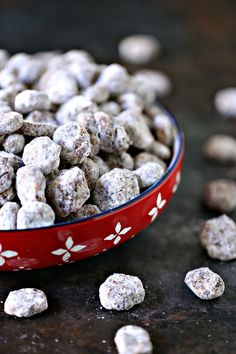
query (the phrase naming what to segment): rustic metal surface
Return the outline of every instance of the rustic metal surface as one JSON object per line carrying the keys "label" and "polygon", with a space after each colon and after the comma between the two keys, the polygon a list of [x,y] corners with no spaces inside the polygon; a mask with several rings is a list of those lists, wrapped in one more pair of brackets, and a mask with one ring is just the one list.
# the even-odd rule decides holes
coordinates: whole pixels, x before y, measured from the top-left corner
{"label": "rustic metal surface", "polygon": [[[147,32],[158,36],[163,44],[163,56],[153,67],[162,68],[173,78],[175,91],[165,102],[177,116],[186,134],[187,146],[184,172],[181,187],[164,214],[151,226],[129,242],[110,252],[79,263],[57,268],[27,272],[0,273],[0,299],[2,303],[10,290],[22,287],[37,287],[44,290],[49,298],[49,311],[33,319],[21,320],[11,318],[4,314],[2,304],[0,315],[0,354],[24,353],[51,354],[55,353],[86,354],[116,353],[113,343],[114,333],[119,327],[130,323],[145,326],[150,333],[155,347],[154,353],[165,354],[235,354],[236,322],[235,292],[236,288],[235,262],[224,263],[210,260],[199,244],[198,233],[201,220],[214,215],[204,209],[201,203],[201,193],[205,181],[229,174],[229,169],[215,166],[204,161],[201,151],[204,140],[209,134],[217,132],[236,133],[235,123],[220,120],[212,106],[212,95],[221,86],[236,84],[236,44],[235,40],[236,26],[236,3],[232,0],[178,1],[164,0],[160,1],[138,0],[116,1],[62,1],[56,0],[50,1],[10,0],[0,2],[0,46],[8,48],[12,51],[34,51],[42,49],[85,47],[102,61],[117,60],[116,47],[117,41],[125,35],[134,32]],[[104,311],[100,306],[97,293],[99,285],[112,272],[122,272],[140,276],[147,288],[145,303],[128,312],[119,313]],[[208,302],[197,299],[183,283],[185,272],[197,266],[209,266],[224,278],[227,290],[221,298]]]}

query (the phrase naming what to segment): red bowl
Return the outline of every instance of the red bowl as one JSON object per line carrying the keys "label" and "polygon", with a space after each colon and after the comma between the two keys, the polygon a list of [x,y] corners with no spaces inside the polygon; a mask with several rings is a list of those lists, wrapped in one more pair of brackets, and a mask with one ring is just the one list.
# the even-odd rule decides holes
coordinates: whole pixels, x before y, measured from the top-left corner
{"label": "red bowl", "polygon": [[76,261],[99,254],[112,248],[124,242],[133,237],[152,222],[161,214],[177,189],[180,179],[180,173],[182,166],[184,150],[183,136],[180,128],[176,120],[171,113],[161,106],[166,115],[169,117],[176,131],[173,147],[173,156],[166,173],[163,178],[137,197],[126,203],[109,211],[102,212],[96,216],[83,218],[78,221],[68,222],[47,227],[33,229],[10,231],[0,231],[0,270],[11,270],[16,271],[47,267]]}

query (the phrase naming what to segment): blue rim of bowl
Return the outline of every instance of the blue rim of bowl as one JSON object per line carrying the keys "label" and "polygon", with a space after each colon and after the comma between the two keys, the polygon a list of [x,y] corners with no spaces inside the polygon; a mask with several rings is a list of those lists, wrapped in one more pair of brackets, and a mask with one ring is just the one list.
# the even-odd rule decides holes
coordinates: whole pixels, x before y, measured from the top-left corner
{"label": "blue rim of bowl", "polygon": [[184,145],[184,136],[179,124],[176,118],[171,112],[164,104],[157,101],[156,103],[163,112],[171,120],[173,125],[176,129],[176,135],[174,141],[174,153],[171,161],[164,176],[157,182],[151,186],[146,190],[134,198],[127,202],[112,209],[104,211],[98,214],[76,220],[59,223],[53,225],[36,228],[21,229],[9,230],[0,230],[0,234],[3,233],[17,233],[37,231],[45,230],[82,223],[82,222],[101,218],[109,214],[114,213],[118,210],[130,205],[141,199],[150,193],[165,181],[171,173],[175,167],[181,155]]}

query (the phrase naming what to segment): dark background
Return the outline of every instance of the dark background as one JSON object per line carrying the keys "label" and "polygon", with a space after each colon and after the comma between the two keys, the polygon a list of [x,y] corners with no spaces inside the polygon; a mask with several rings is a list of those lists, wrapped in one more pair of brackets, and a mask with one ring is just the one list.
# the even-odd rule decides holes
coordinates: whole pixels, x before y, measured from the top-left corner
{"label": "dark background", "polygon": [[[205,210],[201,201],[202,188],[206,181],[236,173],[232,170],[207,163],[202,156],[202,146],[208,135],[218,132],[236,134],[235,122],[223,121],[213,109],[212,99],[216,89],[230,85],[236,85],[236,4],[235,0],[175,1],[167,0],[157,1],[145,0],[95,1],[57,0],[49,1],[5,0],[0,2],[0,46],[14,52],[20,51],[33,52],[37,50],[83,48],[87,49],[102,62],[117,61],[117,43],[125,35],[137,32],[155,34],[163,43],[163,54],[152,67],[165,70],[174,81],[174,92],[165,102],[178,118],[185,132],[187,145],[183,178],[178,192],[164,214],[151,226],[134,239],[110,252],[78,263],[58,268],[28,272],[0,274],[0,301],[4,301],[9,291],[21,287],[37,287],[43,289],[49,297],[49,310],[36,318],[27,320],[13,319],[4,314],[2,304],[0,314],[0,353],[87,354],[116,353],[112,338],[121,325],[134,324],[144,326],[150,332],[155,348],[154,353],[167,354],[235,354],[236,317],[235,292],[236,288],[235,261],[226,263],[210,260],[199,244],[198,235],[202,220],[216,215]],[[147,295],[144,303],[128,312],[121,313],[109,312],[101,309],[97,295],[99,286],[112,272],[121,272],[140,276],[147,288]],[[221,298],[211,301],[201,301],[190,292],[183,282],[186,271],[200,266],[208,266],[222,276],[226,285],[226,292]],[[236,218],[236,212],[231,217]]]}

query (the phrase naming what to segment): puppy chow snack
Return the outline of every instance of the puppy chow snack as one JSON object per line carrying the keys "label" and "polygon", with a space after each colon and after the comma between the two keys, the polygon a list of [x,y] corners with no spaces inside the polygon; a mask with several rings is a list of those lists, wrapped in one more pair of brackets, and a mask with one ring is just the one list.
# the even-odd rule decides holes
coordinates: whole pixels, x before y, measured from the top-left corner
{"label": "puppy chow snack", "polygon": [[236,225],[234,221],[224,214],[219,217],[207,220],[203,225],[200,235],[200,239],[202,246],[206,249],[208,254],[211,258],[216,259],[223,261],[228,261],[232,260],[236,258]]}
{"label": "puppy chow snack", "polygon": [[1,207],[0,212],[0,229],[3,230],[12,230],[16,229],[17,223],[17,214],[19,210],[20,206],[17,203],[13,202],[7,202]]}
{"label": "puppy chow snack", "polygon": [[122,327],[116,332],[116,334],[114,340],[119,354],[152,354],[153,350],[153,346],[149,335],[147,331],[143,328],[139,326],[133,325],[127,325]]}
{"label": "puppy chow snack", "polygon": [[217,179],[219,180],[212,181],[207,183],[204,189],[204,201],[207,207],[214,210],[217,210],[223,213],[229,213],[235,209],[236,207],[236,182],[228,179]]}
{"label": "puppy chow snack", "polygon": [[[97,64],[90,54],[83,50],[73,49],[64,53],[56,51],[32,54],[20,53],[10,56],[7,51],[0,50],[0,205],[4,219],[1,224],[3,229],[43,227],[64,221],[76,220],[108,210],[127,202],[139,195],[140,191],[152,185],[165,173],[173,155],[173,144],[174,132],[171,119],[156,101],[156,97],[165,95],[170,89],[170,81],[160,72],[149,70],[139,70],[130,75],[126,68],[116,63],[108,65]],[[9,210],[12,210],[13,220],[8,219]]]}
{"label": "puppy chow snack", "polygon": [[47,175],[57,170],[59,166],[60,160],[61,146],[57,144],[48,137],[38,137],[34,139],[29,143],[25,147],[23,153],[23,161],[25,165],[34,165],[40,168],[43,174]]}
{"label": "puppy chow snack", "polygon": [[47,204],[42,202],[34,201],[27,201],[19,210],[17,216],[17,228],[20,229],[34,228],[41,227],[49,226],[53,224],[54,224],[55,218],[55,214],[51,207]]}
{"label": "puppy chow snack", "polygon": [[48,184],[47,191],[47,200],[49,201],[58,217],[66,217],[70,214],[78,211],[90,197],[90,192],[86,178],[84,173],[79,167],[74,167],[70,169],[65,169],[60,171],[51,178]]}
{"label": "puppy chow snack", "polygon": [[18,169],[16,176],[16,185],[17,195],[20,200],[23,206],[26,202],[33,201],[46,202],[45,193],[46,183],[46,179],[41,171],[39,167],[32,165],[28,165]]}
{"label": "puppy chow snack", "polygon": [[220,276],[212,271],[207,267],[203,267],[190,271],[186,274],[184,282],[192,291],[196,296],[203,300],[208,300],[213,299],[219,297],[224,293],[225,287],[224,282]]}
{"label": "puppy chow snack", "polygon": [[145,297],[145,291],[143,285],[141,281],[138,277],[119,273],[115,273],[108,277],[104,283],[100,286],[99,291],[99,296],[101,304],[103,307],[109,310],[115,310],[119,311],[130,310],[134,306],[143,302]]}
{"label": "puppy chow snack", "polygon": [[206,157],[211,160],[221,163],[236,163],[236,139],[230,136],[221,134],[210,136],[204,146],[204,152]]}
{"label": "puppy chow snack", "polygon": [[156,58],[160,51],[160,43],[156,37],[146,34],[133,34],[122,39],[119,44],[118,48],[119,54],[122,60],[131,64],[142,65],[148,64],[151,61]]}
{"label": "puppy chow snack", "polygon": [[47,310],[48,306],[47,299],[45,293],[41,290],[33,288],[23,288],[18,290],[12,291],[9,293],[7,298],[4,304],[4,310],[8,315],[15,316],[20,318],[24,317],[28,318]]}
{"label": "puppy chow snack", "polygon": [[219,90],[216,94],[214,100],[215,107],[218,112],[222,115],[226,117],[236,117],[236,87],[229,87]]}
{"label": "puppy chow snack", "polygon": [[134,173],[138,178],[140,189],[149,187],[161,179],[165,172],[165,170],[163,166],[158,163],[153,162],[148,162],[137,169],[135,171],[134,169]]}
{"label": "puppy chow snack", "polygon": [[93,198],[96,204],[102,211],[111,209],[124,203],[132,199],[139,194],[140,190],[139,189],[138,179],[131,171],[124,169],[114,168],[114,169],[101,176],[95,186],[93,194]]}

